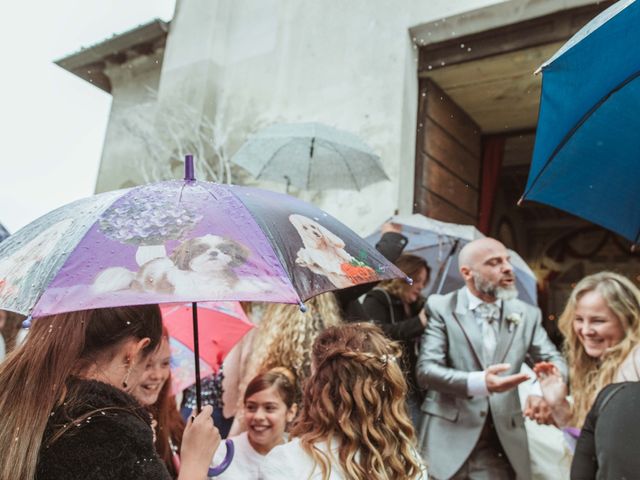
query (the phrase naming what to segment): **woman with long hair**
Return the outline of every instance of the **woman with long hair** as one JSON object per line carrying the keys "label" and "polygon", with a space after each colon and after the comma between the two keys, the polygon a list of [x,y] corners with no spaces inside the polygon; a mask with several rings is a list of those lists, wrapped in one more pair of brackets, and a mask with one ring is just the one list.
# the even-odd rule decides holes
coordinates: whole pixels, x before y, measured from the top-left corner
{"label": "woman with long hair", "polygon": [[[260,478],[259,474],[261,465],[266,455],[275,447],[286,442],[286,429],[296,415],[297,407],[295,400],[296,392],[295,379],[292,373],[285,368],[279,367],[262,373],[254,377],[248,385],[244,397],[244,416],[247,427],[246,431],[232,438],[235,454],[232,462],[226,471],[217,478],[223,480]],[[220,463],[226,454],[226,449],[221,446],[214,457],[214,463]]]}
{"label": "woman with long hair", "polygon": [[[155,452],[149,415],[129,393],[138,384],[147,357],[159,344],[162,326],[160,310],[156,305],[89,310],[55,315],[34,320],[31,331],[22,347],[14,351],[0,366],[0,452],[0,480],[68,480],[98,478],[106,480],[170,479],[167,470]],[[206,408],[186,426],[183,441],[183,464],[180,479],[204,479],[213,453],[221,440],[211,421],[211,408]]]}
{"label": "woman with long hair", "polygon": [[[247,384],[259,373],[275,367],[284,367],[293,373],[296,379],[296,403],[299,403],[303,383],[309,377],[311,369],[311,347],[315,339],[325,328],[341,324],[342,320],[339,307],[334,294],[329,292],[317,296],[306,302],[306,312],[301,311],[299,306],[288,304],[270,304],[266,307],[252,340],[252,354],[239,385],[240,393],[239,398],[243,401]],[[244,424],[242,404],[237,408],[236,421],[230,435],[236,435],[247,428]]]}
{"label": "woman with long hair", "polygon": [[[4,341],[5,347],[5,355],[10,353],[12,351],[21,343],[24,338],[21,334],[21,327],[25,317],[17,313],[8,311],[0,310],[0,337],[1,335],[0,341]],[[0,362],[4,357],[4,355],[0,355]]]}
{"label": "woman with long hair", "polygon": [[186,425],[177,408],[175,397],[172,392],[170,363],[171,359],[168,330],[163,326],[161,341],[158,347],[148,358],[140,381],[132,393],[142,406],[146,406],[152,417],[152,424],[155,429],[155,445],[158,455],[164,462],[172,478],[177,478],[180,467],[180,449],[184,430]]}
{"label": "woman with long hair", "polygon": [[573,401],[568,400],[566,387],[556,368],[541,369],[539,376],[544,397],[551,408],[553,419],[557,426],[581,428],[586,416],[599,392],[607,385],[623,381],[640,381],[640,290],[624,276],[611,272],[604,271],[584,278],[576,285],[559,320],[559,327],[565,337],[565,351],[569,367],[570,391]]}
{"label": "woman with long hair", "polygon": [[416,368],[420,338],[427,325],[427,316],[424,309],[425,299],[421,293],[428,283],[430,274],[430,269],[425,259],[416,255],[408,254],[403,254],[395,262],[396,266],[414,281],[411,285],[403,279],[396,279],[384,281],[380,285],[369,292],[364,299],[363,308],[369,318],[377,324],[389,338],[400,342],[403,348],[403,370],[408,373],[406,379],[409,386],[409,393],[407,401],[413,422],[417,425],[422,396],[417,386],[414,374]]}
{"label": "woman with long hair", "polygon": [[293,441],[275,448],[267,457],[261,471],[263,480],[272,480],[288,478],[336,480],[342,479],[359,480],[426,479],[426,470],[415,449],[415,434],[405,406],[407,386],[397,360],[402,352],[399,345],[388,340],[377,326],[365,323],[355,323],[328,328],[316,338],[312,351],[313,371],[305,385],[303,409],[290,431]]}

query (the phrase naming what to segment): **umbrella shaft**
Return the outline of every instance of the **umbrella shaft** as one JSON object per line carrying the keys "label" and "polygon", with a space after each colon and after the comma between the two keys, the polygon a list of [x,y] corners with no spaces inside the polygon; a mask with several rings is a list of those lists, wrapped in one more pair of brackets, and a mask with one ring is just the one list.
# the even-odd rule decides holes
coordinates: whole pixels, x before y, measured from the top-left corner
{"label": "umbrella shaft", "polygon": [[197,410],[197,413],[200,413],[202,408],[201,401],[201,387],[200,366],[199,343],[198,325],[197,308],[197,303],[193,301],[192,306],[193,332],[194,338],[194,346],[195,368],[195,378]]}

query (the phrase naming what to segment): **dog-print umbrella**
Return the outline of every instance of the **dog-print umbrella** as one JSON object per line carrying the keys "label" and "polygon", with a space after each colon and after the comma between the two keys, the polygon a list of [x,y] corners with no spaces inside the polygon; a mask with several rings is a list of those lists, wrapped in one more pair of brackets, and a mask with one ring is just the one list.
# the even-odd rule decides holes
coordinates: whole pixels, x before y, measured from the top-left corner
{"label": "dog-print umbrella", "polygon": [[406,276],[346,226],[316,207],[289,196],[259,189],[195,181],[192,156],[186,156],[184,180],[167,181],[99,194],[59,208],[34,221],[0,243],[0,308],[35,317],[79,310],[130,305],[192,302],[197,399],[200,410],[200,386],[197,301],[255,301],[299,304],[317,294],[354,285]]}
{"label": "dog-print umbrella", "polygon": [[[198,336],[200,363],[200,379],[204,378],[220,368],[224,359],[229,352],[255,325],[248,319],[239,302],[200,302],[198,306],[199,315]],[[174,392],[179,392],[195,383],[195,366],[193,356],[195,348],[195,339],[192,322],[192,303],[166,304],[161,306],[163,321],[170,335],[172,384]]]}
{"label": "dog-print umbrella", "polygon": [[0,308],[36,317],[69,311],[126,305],[207,301],[256,301],[286,303],[300,303],[317,294],[358,284],[405,276],[398,269],[346,226],[317,207],[289,196],[260,189],[195,181],[187,161],[188,172],[184,181],[168,181],[99,194],[62,207],[36,220],[0,243]]}

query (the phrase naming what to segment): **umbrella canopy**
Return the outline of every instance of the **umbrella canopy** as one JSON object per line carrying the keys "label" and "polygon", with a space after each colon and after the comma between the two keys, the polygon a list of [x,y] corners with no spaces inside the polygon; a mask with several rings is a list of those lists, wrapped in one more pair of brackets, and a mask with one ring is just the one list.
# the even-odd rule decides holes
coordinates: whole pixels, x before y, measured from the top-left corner
{"label": "umbrella canopy", "polygon": [[350,229],[318,208],[289,196],[258,189],[187,180],[162,182],[96,195],[62,207],[34,221],[0,244],[0,308],[36,317],[75,310],[139,304],[234,300],[299,303],[322,292],[405,275]]}
{"label": "umbrella canopy", "polygon": [[[229,352],[254,326],[248,319],[238,302],[200,302],[198,306],[199,325],[198,332],[201,379],[218,370],[224,359]],[[192,321],[192,303],[185,304],[169,304],[161,306],[163,321],[170,335],[171,359],[171,366],[174,392],[179,392],[195,383],[195,368],[193,356],[195,348],[195,339]]]}
{"label": "umbrella canopy", "polygon": [[6,228],[0,223],[0,242],[2,242],[2,241],[10,236],[10,234]]}
{"label": "umbrella canopy", "polygon": [[[388,221],[402,225],[402,232],[408,239],[407,247],[405,253],[417,255],[425,259],[432,271],[430,280],[423,293],[428,294],[434,293],[447,293],[464,286],[464,281],[458,270],[458,255],[463,246],[473,240],[485,237],[475,226],[449,223],[432,219],[420,214],[414,214],[407,216],[396,216]],[[534,273],[520,256],[515,251],[508,249],[516,278],[516,285],[520,299],[537,307],[537,281]],[[380,229],[366,239],[374,245],[381,236]]]}
{"label": "umbrella canopy", "polygon": [[297,124],[278,124],[270,126],[251,136],[231,160],[245,169],[257,179],[283,181],[300,189],[309,190],[340,189],[352,189],[359,190],[367,185],[389,179],[381,166],[379,158],[367,145],[354,135],[319,123],[301,123]]}
{"label": "umbrella canopy", "polygon": [[595,18],[566,43],[541,69],[543,76],[540,111],[533,158],[523,199],[545,203],[579,216],[613,231],[637,244],[640,233],[640,169],[638,165],[640,118],[640,55],[636,46],[640,41],[640,1],[626,0],[615,4]]}

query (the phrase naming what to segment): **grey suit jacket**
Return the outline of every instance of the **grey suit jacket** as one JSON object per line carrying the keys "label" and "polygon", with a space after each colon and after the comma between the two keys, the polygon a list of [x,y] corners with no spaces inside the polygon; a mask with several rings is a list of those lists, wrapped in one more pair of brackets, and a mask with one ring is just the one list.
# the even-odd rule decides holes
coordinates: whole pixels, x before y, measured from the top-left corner
{"label": "grey suit jacket", "polygon": [[[456,473],[473,451],[484,425],[488,411],[491,412],[498,436],[518,479],[529,480],[531,475],[527,438],[517,389],[484,397],[469,397],[467,393],[467,380],[469,372],[484,370],[488,365],[483,365],[481,329],[468,306],[468,298],[461,289],[446,295],[431,295],[427,303],[428,324],[422,339],[416,374],[419,386],[429,391],[422,406],[423,417],[419,434],[419,447],[433,476],[440,479],[448,479]],[[517,299],[503,302],[496,351],[491,364],[508,363],[512,366],[505,375],[518,373],[527,355],[534,361],[552,361],[566,377],[567,367],[564,359],[549,339],[541,324],[541,311]],[[506,321],[508,317],[520,317],[520,322]]]}

